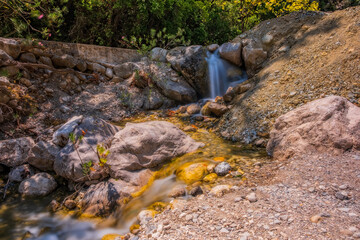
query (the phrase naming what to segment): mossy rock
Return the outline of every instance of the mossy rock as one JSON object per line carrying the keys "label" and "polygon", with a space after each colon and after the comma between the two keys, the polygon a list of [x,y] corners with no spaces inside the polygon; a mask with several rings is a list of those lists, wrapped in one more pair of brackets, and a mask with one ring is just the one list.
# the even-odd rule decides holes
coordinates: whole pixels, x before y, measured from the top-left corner
{"label": "mossy rock", "polygon": [[216,173],[212,173],[207,175],[203,178],[204,183],[205,182],[210,183],[214,183],[216,180],[218,176]]}
{"label": "mossy rock", "polygon": [[176,172],[177,178],[178,179],[186,183],[187,184],[191,184],[197,181],[200,181],[208,174],[207,167],[209,163],[207,162],[200,162],[198,163],[187,163],[178,168]]}

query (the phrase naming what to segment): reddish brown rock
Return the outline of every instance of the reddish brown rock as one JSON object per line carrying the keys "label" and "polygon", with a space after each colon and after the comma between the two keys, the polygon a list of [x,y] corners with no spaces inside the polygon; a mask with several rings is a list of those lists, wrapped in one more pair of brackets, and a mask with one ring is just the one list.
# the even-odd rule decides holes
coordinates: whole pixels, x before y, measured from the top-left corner
{"label": "reddish brown rock", "polygon": [[338,154],[351,149],[360,149],[360,108],[354,105],[342,97],[336,96],[331,96],[311,102],[288,113],[278,118],[270,135],[270,140],[267,146],[267,153],[275,158],[283,160],[296,155],[300,155],[312,153],[327,153]]}

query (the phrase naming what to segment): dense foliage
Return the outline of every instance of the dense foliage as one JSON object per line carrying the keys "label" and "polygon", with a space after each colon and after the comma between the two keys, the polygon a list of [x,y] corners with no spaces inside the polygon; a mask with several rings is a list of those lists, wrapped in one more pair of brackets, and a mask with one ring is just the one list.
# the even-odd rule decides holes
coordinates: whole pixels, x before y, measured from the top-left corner
{"label": "dense foliage", "polygon": [[[192,0],[22,0],[0,0],[0,36],[11,37],[25,37],[113,46],[118,46],[136,48],[142,48],[146,46],[155,46],[170,47],[181,44],[206,44],[215,42],[220,43],[227,41],[243,31],[252,27],[260,21],[303,9],[308,10],[318,10],[319,2],[312,0],[272,0],[268,1],[256,0],[206,0],[202,1]],[[320,6],[330,7],[338,2],[335,0],[320,1]],[[358,3],[360,0],[351,0],[349,5]]]}

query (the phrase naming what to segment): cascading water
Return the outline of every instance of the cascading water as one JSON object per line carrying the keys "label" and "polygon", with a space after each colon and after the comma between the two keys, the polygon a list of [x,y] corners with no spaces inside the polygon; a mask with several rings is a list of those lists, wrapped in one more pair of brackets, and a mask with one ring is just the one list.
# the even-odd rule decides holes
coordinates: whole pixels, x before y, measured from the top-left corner
{"label": "cascading water", "polygon": [[228,88],[229,87],[238,84],[247,80],[247,74],[238,67],[232,64],[225,60],[221,59],[218,49],[213,53],[207,51],[207,56],[206,60],[208,64],[208,72],[210,88],[210,92],[209,97],[214,100],[218,96],[223,96]]}

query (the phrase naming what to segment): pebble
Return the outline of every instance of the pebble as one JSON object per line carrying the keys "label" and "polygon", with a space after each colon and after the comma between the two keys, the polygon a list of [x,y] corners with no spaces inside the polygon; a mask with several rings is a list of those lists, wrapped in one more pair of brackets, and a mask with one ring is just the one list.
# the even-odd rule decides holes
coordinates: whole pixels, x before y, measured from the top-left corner
{"label": "pebble", "polygon": [[310,220],[310,221],[314,223],[318,223],[321,219],[321,216],[317,215],[315,215],[311,217]]}
{"label": "pebble", "polygon": [[335,197],[340,200],[348,200],[349,198],[348,193],[345,191],[338,191],[340,192],[336,192]]}
{"label": "pebble", "polygon": [[349,187],[345,184],[338,187],[340,188],[338,189],[343,190],[345,190]]}
{"label": "pebble", "polygon": [[223,228],[219,231],[222,233],[229,233],[229,231],[225,228]]}
{"label": "pebble", "polygon": [[185,220],[188,221],[189,221],[193,219],[193,215],[191,214],[189,214],[185,216]]}
{"label": "pebble", "polygon": [[360,237],[360,232],[357,232],[353,234],[353,237],[359,239]]}
{"label": "pebble", "polygon": [[358,230],[358,228],[357,228],[353,226],[351,228],[350,226],[348,230],[352,232],[357,232]]}
{"label": "pebble", "polygon": [[214,170],[217,175],[220,176],[224,176],[229,173],[230,169],[231,171],[231,165],[230,167],[229,163],[225,162],[222,162],[220,163],[216,166]]}
{"label": "pebble", "polygon": [[243,199],[240,197],[238,197],[234,199],[235,202],[239,202]]}
{"label": "pebble", "polygon": [[251,202],[256,202],[257,201],[257,197],[255,193],[256,192],[252,192],[246,196],[246,199]]}
{"label": "pebble", "polygon": [[345,212],[349,212],[350,210],[350,208],[339,208],[340,211]]}

